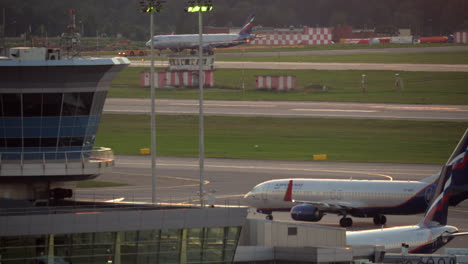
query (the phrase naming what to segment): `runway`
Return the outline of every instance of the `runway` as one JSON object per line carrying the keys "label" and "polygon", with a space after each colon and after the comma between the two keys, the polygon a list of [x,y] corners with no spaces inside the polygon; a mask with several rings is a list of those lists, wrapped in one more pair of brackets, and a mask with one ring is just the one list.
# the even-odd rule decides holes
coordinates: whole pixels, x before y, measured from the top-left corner
{"label": "runway", "polygon": [[[406,120],[447,121],[468,121],[468,105],[425,105],[357,103],[313,102],[269,101],[233,101],[205,100],[204,105],[204,115],[239,116],[292,117],[323,118],[344,118],[367,119]],[[151,104],[149,99],[127,98],[107,98],[104,108],[104,113],[124,113],[143,114],[150,113]],[[156,112],[159,114],[178,114],[193,115],[198,114],[198,100],[158,99],[156,102]]]}
{"label": "runway", "polygon": [[[282,178],[327,178],[350,179],[417,180],[434,175],[439,171],[442,165],[368,163],[324,162],[313,161],[307,162],[250,160],[213,159],[205,159],[205,190],[209,192],[214,190],[217,204],[236,206],[243,205],[242,197],[257,184],[266,180]],[[151,202],[151,180],[150,157],[146,156],[116,156],[116,165],[112,170],[101,175],[97,180],[125,183],[129,186],[101,188],[77,189],[77,199],[85,199],[108,200],[123,197],[130,202]],[[157,159],[157,202],[187,202],[198,203],[199,180],[198,158],[174,158],[162,157]],[[466,201],[457,207],[450,209],[448,224],[457,226],[461,231],[468,231],[468,202]],[[392,226],[416,224],[422,218],[421,214],[411,216],[388,216],[388,227]],[[353,230],[374,227],[371,219],[354,218],[355,226]],[[338,226],[339,217],[335,215],[326,215],[320,224]],[[450,242],[449,247],[459,247],[466,248],[468,238],[462,237]],[[288,213],[274,213],[275,220],[291,221]],[[248,217],[264,218],[264,216],[252,211]]]}
{"label": "runway", "polygon": [[[284,70],[370,70],[401,71],[420,72],[468,72],[468,65],[444,64],[396,64],[374,63],[321,63],[299,62],[262,62],[240,61],[215,61],[214,67],[220,69],[261,69]],[[131,61],[130,67],[150,67],[150,61]],[[168,61],[155,61],[155,67],[168,67]]]}
{"label": "runway", "polygon": [[[279,161],[257,160],[217,159],[205,159],[205,180],[207,181],[206,190],[216,190],[216,196],[221,199],[226,199],[239,202],[240,198],[257,184],[267,180],[289,177],[294,178],[330,178],[362,180],[374,179],[387,180],[419,180],[436,174],[441,167],[440,165],[369,163],[308,161]],[[89,198],[96,194],[103,197],[125,196],[127,200],[143,201],[147,202],[151,200],[151,164],[149,156],[116,156],[116,166],[109,172],[104,172],[97,180],[126,183],[130,186],[109,188],[81,189],[78,193]],[[157,171],[159,198],[165,201],[186,201],[192,196],[196,199],[199,183],[199,168],[198,159],[194,158],[159,157],[157,161]]]}
{"label": "runway", "polygon": [[468,50],[468,46],[455,46],[433,47],[419,47],[418,48],[416,44],[415,47],[393,48],[371,48],[335,50],[312,50],[290,51],[284,51],[270,52],[266,51],[258,52],[248,52],[240,53],[242,52],[232,53],[222,53],[222,51],[216,54],[220,57],[257,57],[280,56],[296,56],[319,55],[339,55],[362,54],[385,54],[408,53],[438,52],[457,51],[464,51]]}

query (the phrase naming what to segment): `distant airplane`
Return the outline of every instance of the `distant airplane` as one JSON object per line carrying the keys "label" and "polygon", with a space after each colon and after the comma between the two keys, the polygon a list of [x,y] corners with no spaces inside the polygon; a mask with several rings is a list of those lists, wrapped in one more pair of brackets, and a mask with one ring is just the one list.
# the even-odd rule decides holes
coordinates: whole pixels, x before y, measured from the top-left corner
{"label": "distant airplane", "polygon": [[[257,37],[253,34],[251,34],[253,26],[254,15],[251,15],[246,23],[238,34],[203,34],[202,43],[202,49],[209,54],[213,54],[213,48],[222,48],[234,46],[250,42]],[[184,35],[159,35],[153,37],[153,45],[155,49],[163,50],[164,49],[169,49],[175,52],[179,52],[185,49],[190,49],[193,55],[198,48],[199,42],[199,34],[186,34]],[[151,45],[151,39],[146,44],[149,48]]]}
{"label": "distant airplane", "polygon": [[468,150],[465,144],[463,156],[450,165],[446,164],[442,170],[435,193],[434,197],[425,215],[418,225],[397,227],[362,231],[346,231],[347,245],[379,245],[384,246],[386,252],[401,249],[403,244],[407,248],[409,253],[432,253],[451,241],[454,237],[459,236],[468,235],[468,232],[460,233],[456,227],[447,225],[447,220],[448,208],[451,195],[458,192],[458,188],[457,181],[464,180],[468,174]]}
{"label": "distant airplane", "polygon": [[[437,175],[417,181],[354,180],[316,179],[285,179],[273,180],[261,183],[256,186],[248,193],[244,197],[246,204],[257,209],[259,213],[267,214],[266,219],[273,220],[272,211],[290,211],[291,217],[295,220],[317,222],[321,220],[324,214],[329,213],[344,216],[339,220],[342,227],[352,227],[352,220],[348,215],[355,217],[373,217],[375,225],[384,225],[386,221],[385,214],[396,215],[404,215],[424,213],[432,199],[438,178]],[[458,178],[455,184],[457,188],[451,196],[448,205],[455,206],[468,197],[468,173],[463,177]],[[468,129],[458,146],[458,156],[451,156],[449,160],[451,165],[457,164],[462,159],[466,158],[460,148],[466,149],[468,144]]]}

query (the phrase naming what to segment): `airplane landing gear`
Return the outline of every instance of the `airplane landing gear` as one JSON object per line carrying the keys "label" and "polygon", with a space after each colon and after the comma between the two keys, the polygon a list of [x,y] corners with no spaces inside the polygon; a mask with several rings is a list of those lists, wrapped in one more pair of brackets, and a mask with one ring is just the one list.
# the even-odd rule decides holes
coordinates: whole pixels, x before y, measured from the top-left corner
{"label": "airplane landing gear", "polygon": [[378,215],[374,216],[373,220],[375,225],[385,225],[387,220],[385,216],[383,215]]}
{"label": "airplane landing gear", "polygon": [[353,223],[352,219],[348,217],[344,217],[340,219],[340,226],[345,228],[347,227],[351,227]]}
{"label": "airplane landing gear", "polygon": [[269,213],[266,217],[265,216],[266,220],[273,220],[273,216],[270,214]]}

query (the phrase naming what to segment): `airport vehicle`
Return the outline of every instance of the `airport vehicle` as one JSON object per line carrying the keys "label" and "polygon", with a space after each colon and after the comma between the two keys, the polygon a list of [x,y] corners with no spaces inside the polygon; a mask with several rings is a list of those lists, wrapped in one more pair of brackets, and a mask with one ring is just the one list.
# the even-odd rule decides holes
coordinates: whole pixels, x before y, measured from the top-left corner
{"label": "airport vehicle", "polygon": [[119,50],[118,55],[123,56],[146,56],[147,54],[146,50],[134,49],[129,49],[131,50],[126,50],[120,51]]}
{"label": "airport vehicle", "polygon": [[[211,55],[214,48],[224,48],[238,45],[248,43],[257,37],[253,34],[251,34],[253,25],[254,15],[251,15],[246,23],[238,34],[203,34],[202,43],[202,47],[203,51]],[[175,52],[180,52],[186,49],[191,50],[191,53],[194,54],[199,45],[199,34],[186,34],[184,35],[159,35],[152,38],[154,48],[160,50],[169,49]],[[151,46],[151,39],[146,44],[147,48]]]}
{"label": "airport vehicle", "polygon": [[[317,222],[321,220],[324,214],[331,213],[342,216],[339,223],[343,227],[352,227],[352,220],[348,215],[355,217],[373,217],[375,225],[384,225],[386,221],[385,214],[402,215],[424,213],[432,199],[438,177],[433,176],[417,181],[354,180],[318,179],[283,179],[273,180],[261,183],[254,187],[244,198],[247,205],[256,208],[259,213],[267,214],[266,219],[273,220],[272,211],[290,211],[291,217],[295,220]],[[468,174],[463,178],[458,179],[456,183],[460,189],[449,198],[449,205],[455,206],[468,197]],[[464,157],[461,152],[458,157],[454,157],[449,161],[453,163]],[[467,144],[466,134],[465,132],[464,143],[465,149]]]}
{"label": "airport vehicle", "polygon": [[409,253],[432,253],[452,240],[456,236],[468,235],[468,232],[459,232],[456,227],[447,225],[447,218],[450,196],[457,193],[459,187],[456,183],[468,175],[468,150],[465,144],[462,150],[462,156],[453,163],[448,163],[443,167],[433,199],[429,207],[420,223],[416,225],[361,231],[347,231],[346,235],[347,245],[384,245],[386,252],[399,249],[404,245],[407,248]]}

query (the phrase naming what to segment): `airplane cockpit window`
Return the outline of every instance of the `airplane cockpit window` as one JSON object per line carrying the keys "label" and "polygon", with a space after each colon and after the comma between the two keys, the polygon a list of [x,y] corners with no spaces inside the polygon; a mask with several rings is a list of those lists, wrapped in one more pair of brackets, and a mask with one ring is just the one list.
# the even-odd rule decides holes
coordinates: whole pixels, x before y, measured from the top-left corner
{"label": "airplane cockpit window", "polygon": [[263,188],[262,189],[263,185],[261,184],[260,184],[256,186],[251,190],[251,193],[257,193],[261,192]]}

